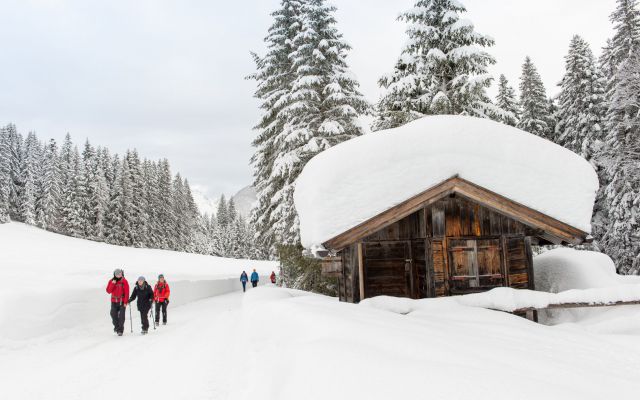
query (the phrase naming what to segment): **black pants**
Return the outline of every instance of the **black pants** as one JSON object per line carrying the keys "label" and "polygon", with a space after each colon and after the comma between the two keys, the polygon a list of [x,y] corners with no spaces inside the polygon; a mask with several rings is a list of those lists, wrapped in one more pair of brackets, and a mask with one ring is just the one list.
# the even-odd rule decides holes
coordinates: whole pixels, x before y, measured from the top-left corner
{"label": "black pants", "polygon": [[149,321],[148,316],[150,308],[145,310],[140,310],[141,317],[142,329],[144,331],[148,331],[149,327]]}
{"label": "black pants", "polygon": [[114,327],[115,331],[121,334],[124,330],[125,315],[126,307],[119,303],[111,303],[111,309],[110,313]]}
{"label": "black pants", "polygon": [[167,323],[167,302],[165,301],[163,302],[157,302],[155,305],[155,313],[156,311],[155,319],[156,323],[159,323],[160,317],[160,310],[162,310],[163,323]]}
{"label": "black pants", "polygon": [[243,292],[246,292],[246,283],[247,283],[246,281],[242,281]]}
{"label": "black pants", "polygon": [[255,287],[253,288],[257,287],[258,281],[251,281],[252,285],[252,287]]}

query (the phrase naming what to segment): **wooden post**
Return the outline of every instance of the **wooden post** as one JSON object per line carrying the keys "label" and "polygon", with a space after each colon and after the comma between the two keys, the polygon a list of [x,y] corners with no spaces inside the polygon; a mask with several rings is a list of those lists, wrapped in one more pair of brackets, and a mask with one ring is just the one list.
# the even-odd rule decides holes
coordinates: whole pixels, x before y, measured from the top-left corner
{"label": "wooden post", "polygon": [[363,250],[363,246],[362,242],[358,242],[357,246],[358,258],[358,265],[359,287],[360,301],[365,298],[364,279],[364,273]]}

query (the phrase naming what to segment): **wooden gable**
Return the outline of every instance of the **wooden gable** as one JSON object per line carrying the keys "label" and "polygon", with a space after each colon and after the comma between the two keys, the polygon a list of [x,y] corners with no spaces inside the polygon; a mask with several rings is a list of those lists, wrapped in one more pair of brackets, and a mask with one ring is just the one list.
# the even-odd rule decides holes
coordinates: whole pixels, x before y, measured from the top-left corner
{"label": "wooden gable", "polygon": [[586,240],[588,233],[571,226],[558,220],[456,176],[455,176],[405,201],[358,225],[325,242],[324,246],[329,249],[339,250],[366,237],[374,234],[434,203],[441,199],[453,194],[479,204],[491,210],[508,217],[532,229],[535,235],[550,242],[558,244],[564,243],[579,244]]}

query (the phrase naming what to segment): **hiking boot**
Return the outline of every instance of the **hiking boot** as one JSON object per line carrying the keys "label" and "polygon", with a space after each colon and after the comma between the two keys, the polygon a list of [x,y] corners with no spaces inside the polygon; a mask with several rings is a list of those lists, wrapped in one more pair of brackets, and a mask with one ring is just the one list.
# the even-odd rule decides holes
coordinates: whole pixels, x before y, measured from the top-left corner
{"label": "hiking boot", "polygon": [[123,332],[117,332],[118,337],[119,336],[123,336]]}

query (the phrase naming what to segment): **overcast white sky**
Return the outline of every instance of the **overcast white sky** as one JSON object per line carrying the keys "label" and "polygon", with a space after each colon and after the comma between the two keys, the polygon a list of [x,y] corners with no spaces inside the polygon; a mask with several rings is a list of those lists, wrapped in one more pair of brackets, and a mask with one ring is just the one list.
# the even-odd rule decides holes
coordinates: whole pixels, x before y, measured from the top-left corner
{"label": "overcast white sky", "polygon": [[[248,51],[263,51],[262,40],[271,21],[269,13],[278,6],[280,0],[101,0],[0,0],[0,124],[15,122],[22,133],[34,130],[43,138],[62,139],[67,131],[78,144],[88,138],[92,143],[104,145],[119,153],[134,146],[146,158],[168,157],[175,172],[179,171],[208,195],[232,194],[252,181],[248,160],[251,154],[252,127],[259,117],[258,104],[252,97],[254,82],[243,79],[254,67]],[[597,55],[612,31],[608,17],[615,7],[615,0],[463,0],[478,31],[495,37],[496,45],[490,51],[499,61],[492,71],[496,76],[503,72],[515,87],[524,57],[530,55],[541,73],[549,94],[555,94],[563,71],[563,60],[572,34],[579,34],[589,41]],[[353,48],[349,58],[352,71],[358,76],[363,92],[372,103],[378,98],[377,78],[391,69],[405,40],[403,24],[395,20],[399,12],[413,6],[414,0],[332,0],[338,9],[339,28]]]}

